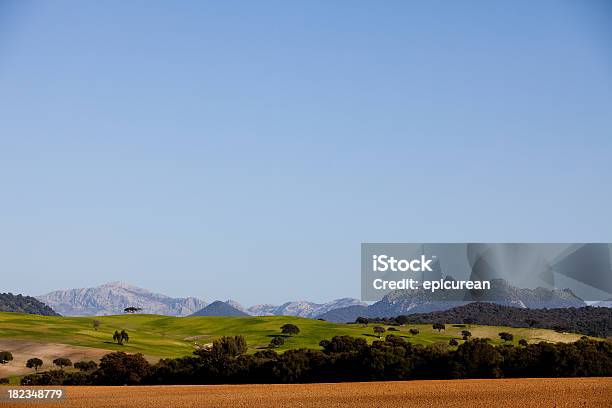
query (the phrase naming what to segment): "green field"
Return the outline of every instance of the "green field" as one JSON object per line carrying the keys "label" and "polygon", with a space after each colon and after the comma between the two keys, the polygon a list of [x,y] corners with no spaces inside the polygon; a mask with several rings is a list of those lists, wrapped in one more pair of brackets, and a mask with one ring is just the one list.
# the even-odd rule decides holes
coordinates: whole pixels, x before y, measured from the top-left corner
{"label": "green field", "polygon": [[[151,357],[177,357],[191,354],[196,346],[196,342],[201,345],[211,343],[215,338],[225,335],[242,335],[246,338],[250,353],[265,348],[273,337],[280,334],[280,327],[287,322],[299,326],[301,334],[285,338],[285,343],[278,351],[297,348],[319,348],[318,344],[323,339],[329,339],[336,335],[347,335],[366,338],[369,342],[379,339],[373,334],[372,325],[366,327],[354,324],[338,324],[303,318],[281,316],[263,317],[186,317],[182,318],[156,315],[124,315],[97,317],[52,317],[13,313],[0,313],[0,339],[27,340],[98,348],[133,353],[139,352]],[[398,328],[399,332],[388,332],[404,337],[411,342],[420,344],[447,343],[450,338],[460,338],[460,331],[466,329],[472,332],[473,337],[490,337],[494,344],[501,344],[497,334],[502,331],[514,333],[514,344],[523,337],[531,342],[547,341],[556,342],[566,342],[578,340],[579,335],[540,329],[530,329],[469,325],[465,327],[446,326],[446,330],[439,333],[429,325],[406,325]],[[122,346],[113,343],[111,334],[124,328],[129,334],[131,340]],[[409,328],[418,328],[420,333],[414,336],[408,333]],[[95,331],[92,324],[94,319],[100,321],[100,327]]]}

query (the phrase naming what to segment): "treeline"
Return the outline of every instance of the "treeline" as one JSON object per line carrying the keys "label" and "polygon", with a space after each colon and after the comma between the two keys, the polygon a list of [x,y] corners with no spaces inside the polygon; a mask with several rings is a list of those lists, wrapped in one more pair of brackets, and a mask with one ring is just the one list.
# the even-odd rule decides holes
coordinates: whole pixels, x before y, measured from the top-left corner
{"label": "treeline", "polygon": [[496,326],[506,326],[524,328],[528,327],[550,329],[562,332],[570,332],[599,337],[612,337],[612,308],[598,307],[565,308],[547,309],[530,309],[505,306],[492,303],[476,302],[443,311],[416,314],[387,318],[358,318],[358,323],[411,324],[430,324],[439,323],[462,324],[474,324]]}
{"label": "treeline", "polygon": [[11,293],[0,293],[0,312],[11,312],[35,314],[46,316],[60,316],[53,309],[33,297],[20,295],[22,294],[15,295]]}
{"label": "treeline", "polygon": [[287,351],[281,354],[269,349],[247,355],[244,340],[241,336],[223,338],[216,341],[211,349],[198,350],[190,357],[160,360],[157,364],[150,365],[141,354],[132,355],[121,352],[110,353],[102,358],[98,367],[90,372],[71,373],[60,370],[24,376],[21,385],[105,385],[283,383],[329,382],[387,380],[528,377],[561,377],[612,376],[612,341],[592,341],[585,337],[574,343],[548,343],[494,346],[486,339],[467,340],[455,348],[440,344],[425,346],[410,343],[395,335],[387,335],[384,340],[375,341],[370,345],[362,338],[339,336],[320,342],[322,350],[301,349]]}

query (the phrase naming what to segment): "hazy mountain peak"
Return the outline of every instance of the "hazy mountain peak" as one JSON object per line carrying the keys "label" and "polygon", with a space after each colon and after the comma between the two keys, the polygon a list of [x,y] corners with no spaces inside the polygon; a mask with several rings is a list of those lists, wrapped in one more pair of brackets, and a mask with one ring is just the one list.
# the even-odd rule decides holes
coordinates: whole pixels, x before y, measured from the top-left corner
{"label": "hazy mountain peak", "polygon": [[143,313],[159,314],[177,316],[186,316],[206,306],[205,302],[196,298],[174,298],[161,294],[151,292],[124,282],[110,282],[96,287],[71,289],[54,291],[36,298],[45,303],[61,314],[71,316],[102,315],[122,314],[126,307],[132,306],[141,308]]}
{"label": "hazy mountain peak", "polygon": [[248,314],[238,309],[227,302],[217,300],[211,303],[207,306],[195,312],[190,316],[248,316]]}
{"label": "hazy mountain peak", "polygon": [[329,311],[344,307],[357,306],[365,306],[365,303],[353,298],[342,298],[321,304],[303,300],[287,302],[279,306],[268,304],[256,305],[249,308],[248,312],[253,315],[265,316],[268,315],[286,315],[313,318],[315,318]]}
{"label": "hazy mountain peak", "polygon": [[225,301],[225,303],[243,312],[248,313],[243,305],[237,301],[230,299],[229,299]]}

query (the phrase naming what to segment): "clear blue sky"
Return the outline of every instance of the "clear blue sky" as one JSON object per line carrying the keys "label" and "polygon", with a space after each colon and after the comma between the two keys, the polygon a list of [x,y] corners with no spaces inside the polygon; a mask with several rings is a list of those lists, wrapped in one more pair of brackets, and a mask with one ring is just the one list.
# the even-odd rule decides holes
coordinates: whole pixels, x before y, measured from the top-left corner
{"label": "clear blue sky", "polygon": [[302,299],[324,301],[343,296],[359,297],[359,251],[361,242],[535,241],[540,242],[612,241],[612,7],[604,1],[411,2],[287,1],[150,2],[0,1],[0,290],[31,294],[121,280],[174,296],[198,296],[208,300],[233,298],[248,304]]}

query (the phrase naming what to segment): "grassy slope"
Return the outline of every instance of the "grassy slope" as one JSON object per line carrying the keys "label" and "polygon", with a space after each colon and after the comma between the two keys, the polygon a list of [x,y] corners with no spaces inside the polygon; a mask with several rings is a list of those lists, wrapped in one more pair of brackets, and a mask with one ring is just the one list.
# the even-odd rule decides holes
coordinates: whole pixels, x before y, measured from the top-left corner
{"label": "grassy slope", "polygon": [[[357,325],[336,324],[317,320],[283,316],[263,317],[190,317],[182,318],[154,315],[125,315],[98,317],[55,317],[10,313],[0,313],[0,338],[11,339],[24,339],[125,351],[133,353],[139,352],[149,356],[162,357],[176,357],[191,354],[194,349],[194,343],[205,344],[222,335],[244,335],[252,352],[267,345],[272,337],[280,333],[279,327],[286,323],[296,324],[302,331],[299,335],[285,338],[285,344],[279,350],[298,348],[319,348],[318,343],[323,339],[329,339],[336,335],[363,336],[370,342],[377,339],[373,334],[372,327],[364,327]],[[504,331],[514,334],[516,344],[521,337],[533,342],[544,341],[575,341],[581,336],[573,334],[561,334],[550,330],[534,329],[522,329],[472,325],[467,328],[476,337],[490,337],[494,343],[500,343],[497,333]],[[448,325],[446,330],[439,333],[429,325],[412,325],[399,328],[400,332],[390,332],[405,337],[414,343],[427,344],[438,342],[447,342],[451,337],[460,338],[460,331],[466,329]],[[130,336],[130,341],[123,346],[112,343],[112,333],[117,329],[126,329]],[[414,337],[407,332],[411,328],[418,328],[421,332]],[[94,319],[99,320],[101,324],[98,330],[93,330],[92,323]]]}

